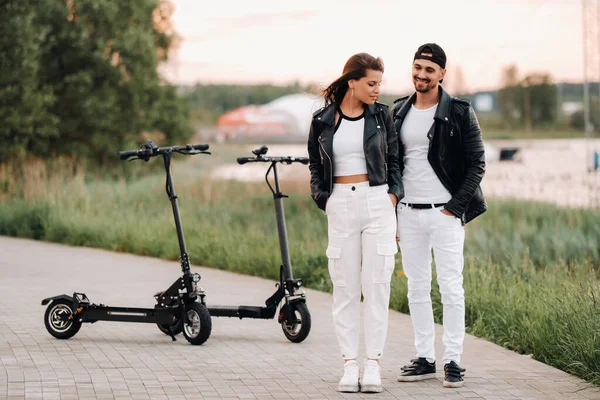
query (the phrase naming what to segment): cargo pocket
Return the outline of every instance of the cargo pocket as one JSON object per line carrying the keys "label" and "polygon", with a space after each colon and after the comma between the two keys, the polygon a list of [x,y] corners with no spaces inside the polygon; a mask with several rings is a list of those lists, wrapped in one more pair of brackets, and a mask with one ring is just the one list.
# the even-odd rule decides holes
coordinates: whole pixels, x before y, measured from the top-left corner
{"label": "cargo pocket", "polygon": [[328,268],[332,283],[335,286],[342,287],[346,286],[346,282],[345,277],[343,271],[343,267],[341,263],[341,246],[339,245],[329,244],[326,251],[326,254],[328,258]]}
{"label": "cargo pocket", "polygon": [[395,264],[394,260],[394,256],[397,252],[397,244],[393,241],[377,242],[377,262],[375,263],[372,278],[372,283],[390,283]]}

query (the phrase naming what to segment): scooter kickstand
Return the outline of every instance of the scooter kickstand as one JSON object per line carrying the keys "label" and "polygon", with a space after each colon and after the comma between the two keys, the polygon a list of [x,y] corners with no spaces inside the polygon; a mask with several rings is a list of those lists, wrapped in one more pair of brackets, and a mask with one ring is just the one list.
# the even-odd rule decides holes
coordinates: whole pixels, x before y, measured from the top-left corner
{"label": "scooter kickstand", "polygon": [[168,325],[169,331],[169,335],[171,336],[172,340],[172,341],[176,341],[177,340],[173,333],[172,328],[171,330],[171,325]]}

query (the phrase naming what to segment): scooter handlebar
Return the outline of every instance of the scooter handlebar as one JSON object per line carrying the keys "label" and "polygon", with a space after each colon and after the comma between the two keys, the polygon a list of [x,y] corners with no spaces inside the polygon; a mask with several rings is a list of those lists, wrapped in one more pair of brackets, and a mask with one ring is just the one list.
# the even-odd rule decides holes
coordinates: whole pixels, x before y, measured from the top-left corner
{"label": "scooter handlebar", "polygon": [[[199,152],[203,152],[209,149],[209,144],[197,144],[193,145],[189,144],[182,146],[158,147],[151,141],[149,140],[137,150],[128,150],[119,152],[119,159],[124,160],[135,157],[147,160],[152,157],[167,153],[177,152],[188,155],[199,154]],[[207,155],[211,153],[203,153]]]}

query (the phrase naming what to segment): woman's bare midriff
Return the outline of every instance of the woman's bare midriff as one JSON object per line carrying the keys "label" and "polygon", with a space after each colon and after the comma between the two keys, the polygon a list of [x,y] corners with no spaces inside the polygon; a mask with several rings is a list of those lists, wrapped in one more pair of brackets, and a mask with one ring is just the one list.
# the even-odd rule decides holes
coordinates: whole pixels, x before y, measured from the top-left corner
{"label": "woman's bare midriff", "polygon": [[359,183],[368,181],[368,174],[357,174],[359,175],[340,176],[334,177],[334,183],[347,184],[355,183]]}

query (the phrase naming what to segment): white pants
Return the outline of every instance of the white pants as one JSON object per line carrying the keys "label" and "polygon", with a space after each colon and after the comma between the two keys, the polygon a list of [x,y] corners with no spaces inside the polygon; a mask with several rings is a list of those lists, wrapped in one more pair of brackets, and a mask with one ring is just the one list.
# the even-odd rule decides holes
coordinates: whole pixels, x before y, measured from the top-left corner
{"label": "white pants", "polygon": [[398,203],[398,228],[403,268],[408,281],[408,291],[409,307],[414,330],[414,337],[417,356],[435,360],[434,341],[435,337],[432,304],[430,295],[432,275],[431,269],[432,249],[434,253],[437,277],[443,304],[443,341],[445,348],[443,363],[454,361],[458,364],[462,353],[465,333],[465,314],[463,280],[462,272],[464,263],[463,252],[465,233],[460,219],[441,213],[443,207],[428,209],[413,209]]}
{"label": "white pants", "polygon": [[387,333],[391,276],[394,269],[394,254],[398,252],[395,240],[396,225],[395,210],[387,192],[388,185],[372,187],[366,182],[355,184],[335,184],[326,207],[328,219],[328,243],[327,252],[329,271],[333,285],[333,304],[332,311],[335,330],[342,357],[346,359],[356,358],[358,354],[361,292],[364,298],[364,329],[367,358],[379,359],[382,355]]}

